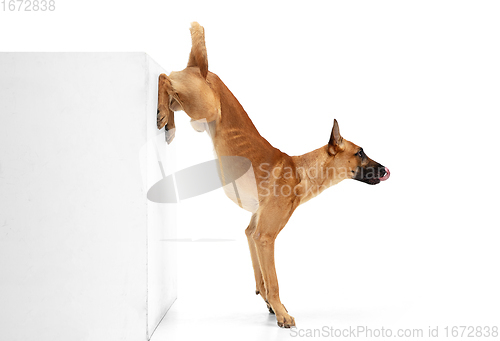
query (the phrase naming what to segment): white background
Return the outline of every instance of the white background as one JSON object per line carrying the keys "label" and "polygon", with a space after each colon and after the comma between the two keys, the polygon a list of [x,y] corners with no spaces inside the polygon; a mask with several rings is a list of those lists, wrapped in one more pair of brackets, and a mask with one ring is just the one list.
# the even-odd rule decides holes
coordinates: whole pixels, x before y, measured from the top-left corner
{"label": "white background", "polygon": [[[145,51],[167,70],[181,70],[187,62],[190,48],[189,22],[196,20],[205,27],[210,71],[216,72],[241,102],[261,134],[276,147],[290,155],[306,153],[327,143],[334,117],[339,121],[342,136],[362,146],[370,157],[390,168],[392,175],[387,182],[374,186],[348,180],[330,189],[298,209],[276,241],[276,259],[282,300],[304,334],[307,328],[366,326],[370,328],[419,328],[438,327],[442,337],[446,326],[500,325],[499,225],[496,210],[498,206],[498,118],[500,111],[500,4],[495,1],[367,1],[248,2],[245,6],[233,2],[127,1],[56,1],[55,12],[0,12],[0,51]],[[154,337],[181,340],[193,338],[244,339],[291,339],[289,331],[279,329],[260,298],[253,295],[255,284],[244,231],[251,215],[235,206],[220,190],[183,202],[179,210],[178,238],[220,238],[234,241],[179,243],[179,298]],[[209,136],[193,132],[184,113],[177,113],[177,166],[181,169],[213,158]]]}

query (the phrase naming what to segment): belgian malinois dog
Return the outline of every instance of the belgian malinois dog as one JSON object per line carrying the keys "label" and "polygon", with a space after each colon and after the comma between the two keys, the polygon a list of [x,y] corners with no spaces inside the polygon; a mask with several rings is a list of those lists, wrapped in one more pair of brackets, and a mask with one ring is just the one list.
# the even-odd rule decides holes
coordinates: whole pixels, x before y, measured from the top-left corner
{"label": "belgian malinois dog", "polygon": [[[278,326],[288,328],[295,326],[295,321],[280,301],[274,257],[274,243],[277,236],[286,224],[297,207],[317,195],[325,189],[346,179],[353,179],[374,185],[388,179],[390,174],[387,168],[369,158],[359,146],[343,138],[340,133],[338,122],[334,120],[332,131],[327,144],[309,153],[299,156],[290,156],[273,147],[257,130],[239,102],[217,75],[209,71],[203,27],[194,21],[191,26],[192,47],[187,67],[182,71],[159,75],[158,114],[157,121],[158,129],[165,127],[168,143],[172,140],[175,132],[174,111],[182,110],[190,117],[193,127],[199,131],[207,131],[212,139],[216,155],[221,165],[220,174],[226,194],[237,204],[253,214],[246,232],[252,260],[256,284],[256,294],[262,296],[270,312],[275,314]],[[241,172],[241,165],[247,165],[248,171]],[[247,164],[236,160],[248,160]],[[226,179],[238,177],[236,181]],[[234,175],[244,173],[244,176]]]}

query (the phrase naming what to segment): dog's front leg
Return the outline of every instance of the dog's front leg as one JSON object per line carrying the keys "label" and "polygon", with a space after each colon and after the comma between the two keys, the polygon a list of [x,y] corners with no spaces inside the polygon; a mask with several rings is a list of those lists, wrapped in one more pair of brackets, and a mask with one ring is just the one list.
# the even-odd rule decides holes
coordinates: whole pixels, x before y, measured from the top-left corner
{"label": "dog's front leg", "polygon": [[256,288],[255,292],[258,296],[260,294],[266,303],[270,313],[275,314],[267,300],[266,291],[258,258],[257,253],[254,237],[255,230],[257,226],[257,214],[254,214],[251,220],[249,225],[245,231],[247,238],[249,246],[256,284]]}
{"label": "dog's front leg", "polygon": [[164,74],[159,75],[158,92],[158,97],[157,120],[157,126],[159,130],[165,126],[166,137],[167,143],[170,144],[175,136],[175,126],[174,113],[170,106],[170,92],[172,92],[172,87],[169,78]]}
{"label": "dog's front leg", "polygon": [[277,323],[280,327],[289,328],[296,325],[294,318],[290,316],[280,300],[279,293],[279,289],[277,276],[275,268],[274,249],[275,240],[279,232],[284,226],[288,220],[290,215],[284,216],[269,211],[268,213],[259,215],[256,228],[252,235],[257,253],[260,268],[266,291],[265,297],[268,303],[276,315]]}

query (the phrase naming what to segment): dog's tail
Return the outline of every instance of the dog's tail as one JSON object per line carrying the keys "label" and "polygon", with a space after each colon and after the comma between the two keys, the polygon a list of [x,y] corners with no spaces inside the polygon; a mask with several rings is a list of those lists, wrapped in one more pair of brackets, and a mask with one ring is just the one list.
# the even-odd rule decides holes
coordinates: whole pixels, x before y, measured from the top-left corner
{"label": "dog's tail", "polygon": [[205,40],[204,29],[200,24],[196,22],[192,22],[190,30],[192,39],[192,48],[190,54],[188,63],[187,67],[193,66],[197,66],[200,70],[202,77],[206,79],[208,72],[208,65],[207,52],[205,44]]}

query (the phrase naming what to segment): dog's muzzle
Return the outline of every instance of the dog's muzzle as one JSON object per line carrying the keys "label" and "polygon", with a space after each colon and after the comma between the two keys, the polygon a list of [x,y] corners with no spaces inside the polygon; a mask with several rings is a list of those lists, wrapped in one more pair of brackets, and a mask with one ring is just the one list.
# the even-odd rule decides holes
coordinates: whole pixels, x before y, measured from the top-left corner
{"label": "dog's muzzle", "polygon": [[368,167],[364,168],[358,167],[358,168],[355,174],[354,179],[368,184],[373,185],[380,183],[382,181],[386,181],[390,176],[390,172],[388,168],[379,164],[378,166],[374,167]]}

